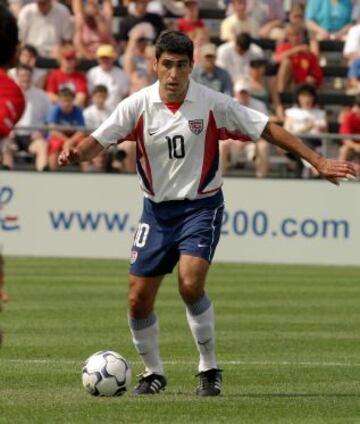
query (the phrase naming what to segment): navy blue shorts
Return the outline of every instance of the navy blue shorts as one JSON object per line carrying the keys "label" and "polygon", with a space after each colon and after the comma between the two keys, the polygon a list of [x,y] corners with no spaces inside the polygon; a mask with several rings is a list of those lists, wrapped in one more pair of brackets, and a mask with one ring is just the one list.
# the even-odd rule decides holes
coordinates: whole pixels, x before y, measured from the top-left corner
{"label": "navy blue shorts", "polygon": [[182,254],[204,258],[210,263],[214,255],[220,236],[224,204],[222,192],[221,191],[213,196],[207,198],[196,200],[171,201],[155,203],[148,199],[144,199],[143,213],[135,235],[131,253],[130,274],[147,277],[164,275],[172,272]]}

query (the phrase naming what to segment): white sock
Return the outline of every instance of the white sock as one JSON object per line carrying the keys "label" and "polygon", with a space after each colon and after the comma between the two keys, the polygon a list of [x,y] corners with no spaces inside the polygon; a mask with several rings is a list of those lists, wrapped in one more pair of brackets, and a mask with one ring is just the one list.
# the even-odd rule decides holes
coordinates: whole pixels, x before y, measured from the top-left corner
{"label": "white sock", "polygon": [[199,366],[198,368],[199,372],[218,367],[215,355],[215,338],[214,313],[213,306],[206,294],[195,304],[186,304],[186,312],[188,323],[195,341],[200,355]]}
{"label": "white sock", "polygon": [[136,319],[129,317],[129,325],[135,348],[141,357],[145,367],[145,376],[154,373],[164,375],[164,372],[159,349],[159,325],[155,314],[151,313],[146,319]]}

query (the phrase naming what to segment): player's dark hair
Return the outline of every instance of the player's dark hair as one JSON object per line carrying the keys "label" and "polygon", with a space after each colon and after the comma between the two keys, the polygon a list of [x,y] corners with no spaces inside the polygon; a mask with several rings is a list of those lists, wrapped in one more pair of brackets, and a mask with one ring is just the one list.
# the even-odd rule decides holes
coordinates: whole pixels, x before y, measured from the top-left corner
{"label": "player's dark hair", "polygon": [[18,42],[18,30],[17,23],[15,18],[12,14],[7,7],[0,3],[0,66],[12,66],[12,60],[14,59]]}
{"label": "player's dark hair", "polygon": [[309,84],[303,84],[298,87],[295,93],[295,101],[298,106],[300,106],[299,100],[299,96],[302,94],[307,94],[313,97],[313,104],[315,105],[317,102],[317,93],[316,89],[313,85]]}
{"label": "player's dark hair", "polygon": [[192,40],[185,34],[181,32],[177,31],[165,31],[160,34],[155,45],[156,49],[156,59],[158,60],[164,52],[167,52],[177,54],[184,54],[188,56],[190,62],[193,62],[193,58],[194,46]]}
{"label": "player's dark hair", "polygon": [[64,87],[60,89],[58,95],[60,97],[67,98],[65,97],[70,97],[74,99],[75,98],[75,94],[73,90],[71,88],[67,87]]}
{"label": "player's dark hair", "polygon": [[36,59],[38,56],[38,52],[36,48],[33,45],[29,44],[25,44],[21,49],[21,53],[23,51],[27,51],[33,55]]}
{"label": "player's dark hair", "polygon": [[250,47],[252,40],[252,38],[248,33],[244,32],[240,32],[236,37],[236,45],[243,51],[247,51]]}
{"label": "player's dark hair", "polygon": [[104,94],[108,95],[108,90],[106,86],[104,85],[98,84],[100,85],[96,85],[92,91],[92,95],[94,95],[98,93]]}

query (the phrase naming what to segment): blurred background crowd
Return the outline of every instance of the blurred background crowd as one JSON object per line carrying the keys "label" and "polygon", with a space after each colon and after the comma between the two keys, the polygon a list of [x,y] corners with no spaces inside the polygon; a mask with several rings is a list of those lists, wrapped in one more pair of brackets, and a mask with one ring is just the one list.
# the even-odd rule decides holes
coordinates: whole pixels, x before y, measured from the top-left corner
{"label": "blurred background crowd", "polygon": [[[123,98],[156,81],[154,69],[156,37],[165,29],[176,29],[186,33],[194,40],[195,50],[193,80],[233,97],[241,104],[263,112],[290,131],[300,135],[307,144],[331,157],[360,160],[360,143],[355,136],[360,133],[360,0],[156,0],[7,0],[7,6],[17,18],[21,44],[17,66],[7,72],[24,91],[27,103],[24,114],[14,129],[1,145],[1,168],[6,169],[35,169],[39,171],[57,171],[57,156],[63,147],[75,145],[87,134],[101,124]],[[228,140],[220,144],[221,165],[225,175],[316,177],[314,171],[305,163],[290,155],[274,149],[263,139],[255,143],[241,143]],[[125,141],[75,170],[86,172],[135,172],[136,154],[135,142]]]}

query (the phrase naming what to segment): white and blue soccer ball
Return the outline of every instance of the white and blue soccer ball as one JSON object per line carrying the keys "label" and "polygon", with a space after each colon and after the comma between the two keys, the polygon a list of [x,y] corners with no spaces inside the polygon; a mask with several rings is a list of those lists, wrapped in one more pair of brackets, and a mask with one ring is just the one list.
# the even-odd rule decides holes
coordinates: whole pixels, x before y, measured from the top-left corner
{"label": "white and blue soccer ball", "polygon": [[82,372],[82,383],[86,391],[95,396],[121,396],[127,391],[131,382],[131,370],[127,360],[119,354],[113,351],[99,351],[90,356],[85,362]]}

